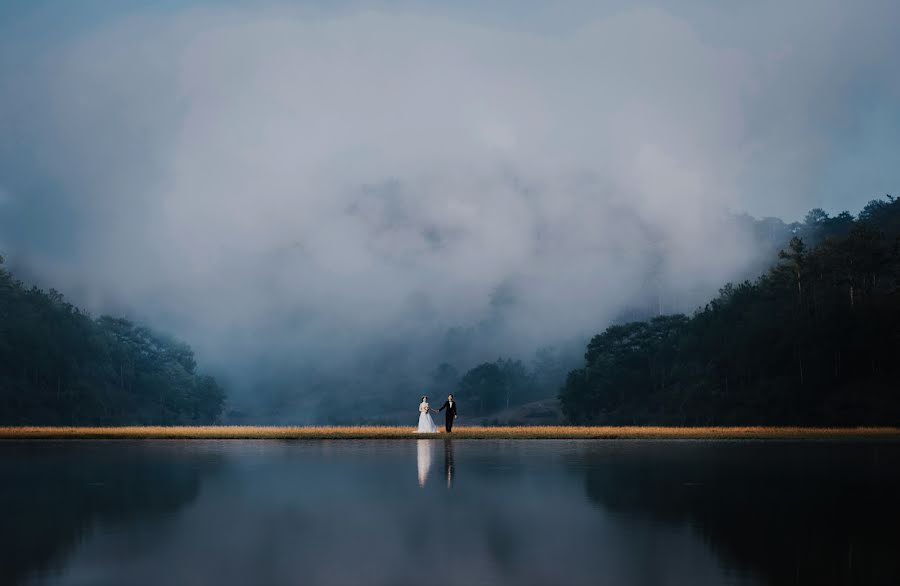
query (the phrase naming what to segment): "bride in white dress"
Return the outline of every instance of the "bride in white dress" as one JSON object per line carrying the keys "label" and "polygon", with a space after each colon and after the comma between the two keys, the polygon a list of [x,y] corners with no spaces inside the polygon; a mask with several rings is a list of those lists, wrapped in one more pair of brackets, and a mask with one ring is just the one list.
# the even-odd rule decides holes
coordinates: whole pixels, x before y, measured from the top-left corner
{"label": "bride in white dress", "polygon": [[431,411],[430,407],[427,401],[427,396],[422,396],[422,400],[419,406],[419,410],[420,414],[419,418],[418,427],[415,433],[436,433],[437,429],[429,412]]}

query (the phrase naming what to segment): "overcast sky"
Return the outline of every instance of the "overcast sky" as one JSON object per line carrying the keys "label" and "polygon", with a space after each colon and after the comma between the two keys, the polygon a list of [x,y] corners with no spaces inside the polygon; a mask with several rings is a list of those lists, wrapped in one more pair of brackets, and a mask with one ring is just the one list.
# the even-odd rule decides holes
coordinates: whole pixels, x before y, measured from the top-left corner
{"label": "overcast sky", "polygon": [[453,326],[468,328],[503,317],[504,334],[485,345],[484,356],[527,350],[605,324],[647,287],[647,271],[660,273],[670,292],[712,291],[754,259],[748,239],[723,219],[729,211],[797,220],[811,207],[851,211],[900,186],[900,4],[890,1],[700,2],[536,2],[160,2],[7,0],[0,5],[0,249],[14,267],[44,286],[54,286],[93,311],[116,311],[170,329],[196,346],[202,363],[252,369],[262,355],[339,370],[358,358],[359,348],[400,340],[434,340]]}

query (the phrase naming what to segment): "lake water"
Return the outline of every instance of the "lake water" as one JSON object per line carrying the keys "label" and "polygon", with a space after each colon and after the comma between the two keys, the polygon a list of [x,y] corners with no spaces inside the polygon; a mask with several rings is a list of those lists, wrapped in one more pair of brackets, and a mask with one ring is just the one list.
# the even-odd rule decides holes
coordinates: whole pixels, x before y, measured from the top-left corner
{"label": "lake water", "polygon": [[900,584],[900,444],[801,442],[415,440],[411,441],[144,441],[0,442],[2,522],[1,584],[129,585],[194,585],[365,584],[369,585],[528,584],[690,585],[707,584]]}

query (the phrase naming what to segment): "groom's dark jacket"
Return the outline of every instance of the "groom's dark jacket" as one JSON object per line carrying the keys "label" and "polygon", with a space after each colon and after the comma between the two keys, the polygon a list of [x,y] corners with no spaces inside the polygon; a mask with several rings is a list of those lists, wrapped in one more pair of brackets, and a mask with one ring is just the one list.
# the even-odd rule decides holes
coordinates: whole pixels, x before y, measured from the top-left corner
{"label": "groom's dark jacket", "polygon": [[457,402],[454,400],[451,405],[450,401],[445,401],[444,405],[438,411],[444,411],[444,409],[447,409],[446,418],[451,419],[457,415]]}

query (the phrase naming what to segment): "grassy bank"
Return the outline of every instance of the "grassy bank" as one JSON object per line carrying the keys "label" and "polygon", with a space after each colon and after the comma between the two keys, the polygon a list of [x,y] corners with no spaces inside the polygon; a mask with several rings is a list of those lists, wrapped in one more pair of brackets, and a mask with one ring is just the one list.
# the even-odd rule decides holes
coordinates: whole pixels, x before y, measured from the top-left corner
{"label": "grassy bank", "polygon": [[[813,428],[791,427],[586,427],[552,426],[508,427],[473,427],[459,426],[451,433],[454,439],[896,439],[900,440],[900,428]],[[136,426],[132,427],[0,427],[0,439],[295,439],[302,440],[345,439],[419,439],[447,436],[444,432],[436,434],[415,434],[412,427],[349,426],[344,427],[222,426]]]}

